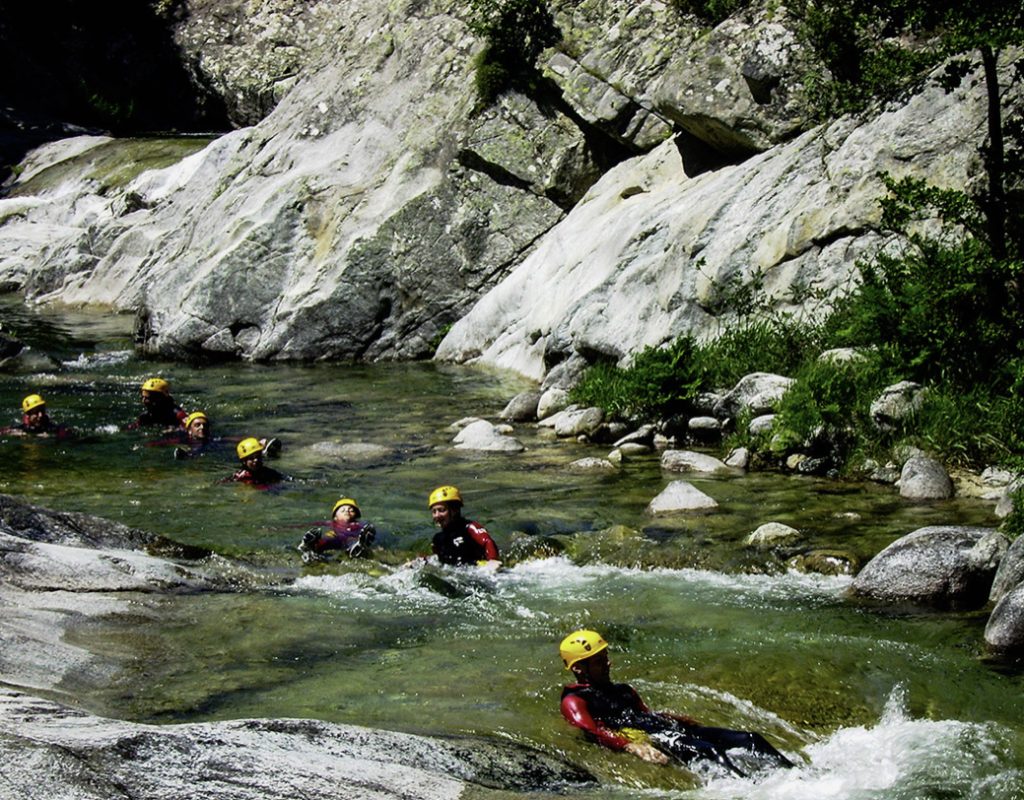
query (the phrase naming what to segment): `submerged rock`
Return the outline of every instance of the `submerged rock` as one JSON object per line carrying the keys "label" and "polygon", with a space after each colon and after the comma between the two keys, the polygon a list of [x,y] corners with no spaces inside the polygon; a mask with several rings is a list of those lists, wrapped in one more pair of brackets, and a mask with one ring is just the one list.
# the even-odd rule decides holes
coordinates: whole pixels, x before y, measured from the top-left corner
{"label": "submerged rock", "polygon": [[455,449],[464,450],[473,450],[487,452],[496,452],[515,453],[525,451],[525,446],[516,439],[502,432],[488,421],[478,419],[462,428],[453,440]]}
{"label": "submerged rock", "polygon": [[257,719],[178,725],[143,725],[98,717],[18,692],[0,689],[0,746],[4,754],[4,788],[20,797],[45,797],[49,800],[107,800],[112,797],[202,797],[208,800],[291,800],[299,796],[344,797],[349,800],[424,799],[460,798],[468,784],[514,791],[539,791],[553,786],[590,784],[594,779],[584,771],[522,745],[475,738],[432,738],[308,720],[288,719]]}
{"label": "submerged rock", "polygon": [[856,577],[850,591],[855,595],[887,603],[918,605],[946,609],[967,610],[981,607],[986,603],[997,567],[1008,546],[1007,538],[993,529],[961,526],[931,526],[917,530],[895,541],[875,556]]}

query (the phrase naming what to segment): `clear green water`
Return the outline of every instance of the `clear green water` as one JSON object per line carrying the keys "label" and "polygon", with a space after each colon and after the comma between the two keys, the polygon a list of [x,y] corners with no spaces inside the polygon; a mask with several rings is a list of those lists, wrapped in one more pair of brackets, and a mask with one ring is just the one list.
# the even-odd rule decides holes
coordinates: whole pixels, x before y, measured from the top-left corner
{"label": "clear green water", "polygon": [[[527,383],[509,374],[438,365],[184,365],[138,361],[131,352],[127,320],[68,313],[44,318],[5,303],[4,325],[56,357],[56,365],[0,376],[0,405],[13,418],[22,395],[44,393],[54,416],[85,434],[76,442],[0,440],[0,490],[50,507],[99,514],[244,560],[270,588],[252,593],[139,599],[134,614],[75,632],[77,642],[122,666],[116,682],[75,686],[77,704],[101,714],[161,723],[256,716],[310,717],[415,732],[497,735],[564,755],[599,775],[602,787],[573,797],[644,797],[665,792],[699,797],[836,798],[1024,798],[1021,679],[1018,669],[988,662],[981,648],[985,614],[891,615],[864,610],[844,599],[849,577],[788,573],[783,562],[741,547],[743,537],[765,521],[786,522],[804,534],[796,550],[837,549],[862,559],[914,528],[935,523],[995,524],[989,504],[960,501],[931,506],[905,505],[890,489],[764,474],[692,481],[722,504],[714,515],[651,521],[642,508],[673,476],[662,475],[655,456],[630,462],[613,478],[567,471],[568,462],[606,449],[557,441],[527,425],[515,431],[529,449],[520,455],[485,456],[451,450],[449,424],[469,414],[491,418]],[[613,643],[614,674],[635,684],[652,706],[681,710],[711,724],[760,730],[805,766],[755,782],[714,780],[704,787],[686,770],[653,767],[588,744],[562,721],[556,708],[564,677],[555,652],[563,634],[582,625],[600,628]],[[147,446],[148,436],[116,429],[136,415],[138,383],[152,373],[167,376],[181,404],[210,413],[219,434],[280,436],[285,448],[275,466],[295,479],[273,493],[215,482],[235,469],[231,450],[190,462],[173,461],[170,448]],[[397,568],[411,555],[425,552],[432,532],[425,495],[442,482],[461,486],[470,516],[484,523],[507,552],[518,542],[553,536],[572,554],[521,561],[501,574],[438,579],[430,570]],[[293,547],[307,526],[326,517],[339,494],[354,495],[380,531],[381,561],[302,568]],[[323,453],[322,442],[383,444],[387,456],[349,463]]]}

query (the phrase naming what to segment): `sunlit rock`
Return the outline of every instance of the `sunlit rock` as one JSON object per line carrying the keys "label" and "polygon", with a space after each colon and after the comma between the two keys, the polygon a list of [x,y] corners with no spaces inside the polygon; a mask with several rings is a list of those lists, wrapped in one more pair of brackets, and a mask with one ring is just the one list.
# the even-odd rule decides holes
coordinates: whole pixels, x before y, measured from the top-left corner
{"label": "sunlit rock", "polygon": [[534,391],[528,391],[519,394],[512,398],[500,414],[500,418],[515,421],[531,421],[538,419],[538,407],[541,396],[540,392]]}
{"label": "sunlit rock", "polygon": [[693,511],[708,511],[718,508],[718,502],[686,481],[677,480],[672,482],[649,503],[646,509],[647,513],[656,515],[669,513]]}
{"label": "sunlit rock", "polygon": [[489,422],[485,420],[478,420],[465,426],[453,439],[455,449],[462,450],[474,450],[488,452],[498,452],[513,453],[525,450],[525,446],[516,439],[500,432]]}
{"label": "sunlit rock", "polygon": [[1009,544],[1007,538],[993,529],[961,526],[932,526],[922,528],[895,541],[875,556],[855,578],[852,589],[854,595],[888,603],[916,605],[963,610],[978,608],[987,602],[997,568]]}
{"label": "sunlit rock", "polygon": [[792,544],[801,538],[800,531],[785,524],[774,522],[769,522],[760,526],[746,537],[745,542],[749,546],[766,548],[781,545]]}
{"label": "sunlit rock", "polygon": [[666,450],[661,454],[660,465],[662,469],[674,472],[695,472],[712,473],[729,471],[727,465],[719,459],[709,455],[687,450]]}
{"label": "sunlit rock", "polygon": [[953,496],[953,484],[943,465],[936,460],[923,455],[917,455],[907,460],[902,469],[898,483],[901,496],[908,499],[921,500],[948,499]]}
{"label": "sunlit rock", "polygon": [[353,800],[440,800],[461,798],[469,785],[517,791],[539,791],[553,785],[580,785],[594,782],[587,772],[520,744],[470,737],[442,739],[301,719],[252,719],[176,725],[146,725],[98,717],[25,694],[3,689],[0,693],[0,736],[4,742],[4,789],[16,797],[44,797],[56,800],[107,800],[112,797],[195,797],[198,786],[203,797],[239,800],[292,800],[299,796],[344,797]]}

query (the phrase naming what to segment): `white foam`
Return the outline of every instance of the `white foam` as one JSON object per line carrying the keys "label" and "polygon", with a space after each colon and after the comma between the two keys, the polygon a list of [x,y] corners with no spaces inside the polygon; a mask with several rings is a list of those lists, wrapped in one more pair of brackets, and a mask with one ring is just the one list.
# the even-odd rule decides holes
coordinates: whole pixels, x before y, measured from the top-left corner
{"label": "white foam", "polygon": [[907,713],[905,694],[899,686],[892,693],[876,726],[843,728],[804,749],[809,762],[792,770],[774,770],[760,778],[744,779],[734,777],[714,779],[692,796],[696,798],[762,800],[914,800],[932,797],[987,798],[1019,796],[1021,775],[1011,766],[1013,758],[1006,740],[1009,732],[1001,732],[995,725],[946,720],[911,719]]}
{"label": "white foam", "polygon": [[133,355],[131,351],[125,350],[116,351],[100,352],[90,354],[80,353],[77,358],[61,362],[65,368],[75,370],[89,370],[103,367],[120,365],[127,362]]}

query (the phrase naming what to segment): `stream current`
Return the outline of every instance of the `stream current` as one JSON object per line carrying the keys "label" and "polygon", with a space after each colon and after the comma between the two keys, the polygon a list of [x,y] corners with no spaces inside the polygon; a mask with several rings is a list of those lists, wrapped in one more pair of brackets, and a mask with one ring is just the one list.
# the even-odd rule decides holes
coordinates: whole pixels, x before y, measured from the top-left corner
{"label": "stream current", "polygon": [[[926,506],[903,503],[892,488],[761,473],[690,480],[721,504],[714,514],[651,519],[644,506],[674,477],[661,473],[657,455],[632,459],[611,475],[572,472],[569,462],[609,448],[556,440],[533,425],[517,425],[515,434],[528,448],[518,455],[489,455],[453,450],[451,423],[469,415],[495,419],[506,401],[531,385],[512,374],[436,364],[324,365],[181,364],[139,360],[131,348],[129,318],[32,311],[4,300],[3,328],[54,360],[0,377],[0,407],[13,422],[22,396],[39,391],[55,419],[80,433],[71,441],[0,439],[0,490],[51,508],[95,514],[224,554],[261,577],[252,592],[140,599],[137,614],[74,631],[75,642],[120,666],[115,681],[84,683],[65,701],[103,716],[157,723],[260,717],[306,717],[417,733],[497,736],[562,755],[594,773],[601,785],[571,797],[1024,799],[1024,707],[1020,669],[986,660],[982,645],[985,613],[896,613],[867,609],[845,598],[850,576],[800,573],[787,567],[787,557],[812,550],[843,553],[862,562],[894,539],[927,524],[997,524],[990,504],[966,499]],[[595,627],[610,641],[613,679],[633,683],[651,707],[683,712],[711,725],[761,731],[799,766],[747,779],[695,775],[685,769],[658,767],[588,744],[558,714],[559,689],[569,680],[556,655],[559,640],[576,627]],[[155,435],[120,429],[138,414],[138,385],[150,375],[163,375],[186,410],[207,410],[218,436],[279,436],[284,451],[271,465],[294,478],[273,492],[216,482],[236,469],[233,446],[181,462]],[[487,526],[504,553],[534,552],[498,574],[449,574],[400,564],[428,550],[432,529],[425,499],[432,488],[449,482],[461,487],[468,517]],[[353,496],[379,531],[375,558],[304,567],[294,548],[306,528],[325,520],[341,495]],[[800,545],[777,557],[743,547],[744,536],[770,520],[800,529]],[[366,456],[339,449],[354,442],[376,446]]]}

